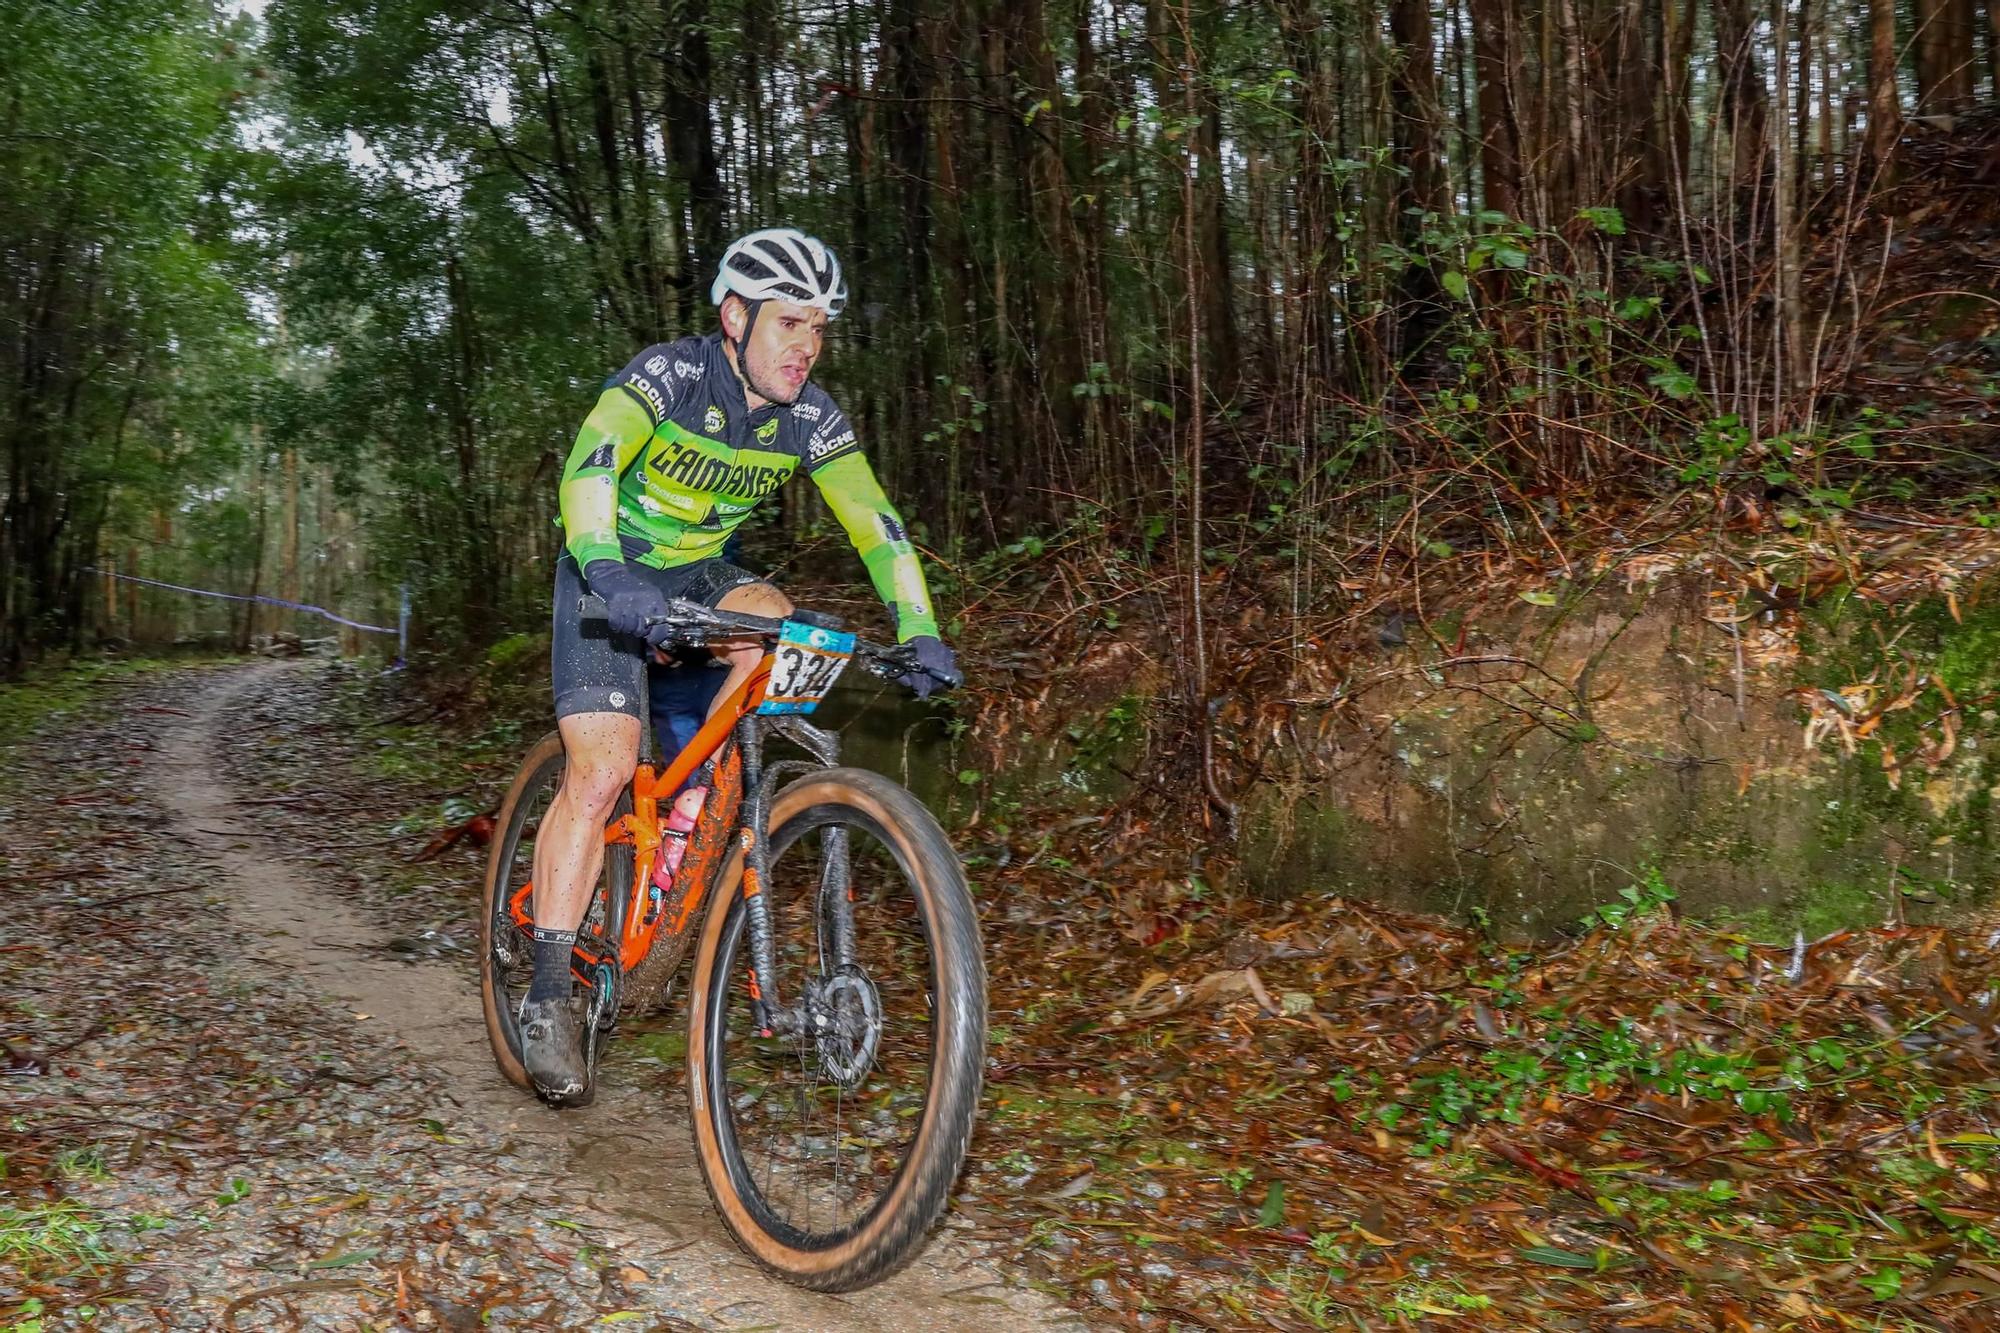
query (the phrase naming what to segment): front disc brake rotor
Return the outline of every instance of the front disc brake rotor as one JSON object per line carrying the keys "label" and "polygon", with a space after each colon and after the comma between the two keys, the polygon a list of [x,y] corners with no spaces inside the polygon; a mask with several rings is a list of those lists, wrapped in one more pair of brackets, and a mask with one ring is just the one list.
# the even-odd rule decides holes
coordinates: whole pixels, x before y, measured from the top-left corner
{"label": "front disc brake rotor", "polygon": [[866,973],[857,965],[847,964],[821,983],[811,1005],[815,1021],[817,1049],[822,1070],[843,1089],[853,1091],[864,1081],[874,1064],[881,1033],[881,1007],[878,992]]}

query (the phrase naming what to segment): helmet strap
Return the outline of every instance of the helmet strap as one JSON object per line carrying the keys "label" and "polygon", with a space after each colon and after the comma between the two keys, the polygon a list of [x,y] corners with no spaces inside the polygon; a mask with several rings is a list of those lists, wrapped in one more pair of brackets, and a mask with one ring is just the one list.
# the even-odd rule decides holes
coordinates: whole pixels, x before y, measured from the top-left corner
{"label": "helmet strap", "polygon": [[735,344],[738,377],[747,392],[756,392],[748,377],[747,350],[748,342],[764,300],[744,300],[746,312],[742,335],[735,340]]}

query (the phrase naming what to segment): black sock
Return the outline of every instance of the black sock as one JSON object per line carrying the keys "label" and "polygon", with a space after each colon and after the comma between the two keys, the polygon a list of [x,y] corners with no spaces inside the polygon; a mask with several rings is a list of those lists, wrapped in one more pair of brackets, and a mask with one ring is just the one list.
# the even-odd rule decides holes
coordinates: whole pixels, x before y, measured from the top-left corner
{"label": "black sock", "polygon": [[572,951],[576,935],[575,931],[558,931],[537,927],[534,931],[534,968],[533,979],[527,998],[528,1002],[566,999],[570,992],[570,975]]}

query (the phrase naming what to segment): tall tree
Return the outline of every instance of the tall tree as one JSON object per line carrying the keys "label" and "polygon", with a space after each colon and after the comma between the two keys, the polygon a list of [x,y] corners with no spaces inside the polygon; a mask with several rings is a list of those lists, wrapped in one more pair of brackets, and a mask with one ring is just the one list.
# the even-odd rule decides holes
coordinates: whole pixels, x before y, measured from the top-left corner
{"label": "tall tree", "polygon": [[243,293],[243,253],[228,218],[255,163],[237,141],[233,110],[254,83],[225,25],[207,5],[185,0],[100,0],[75,7],[7,0],[0,6],[0,177],[9,183],[0,194],[0,438],[6,452],[6,493],[0,511],[0,676],[16,674],[40,648],[80,642],[77,617],[98,602],[83,589],[110,534],[136,523],[157,543],[157,516],[204,510],[211,501],[187,493],[226,470],[240,447],[260,359]]}
{"label": "tall tree", "polygon": [[1901,113],[1897,82],[1896,0],[1868,0],[1870,40],[1868,70],[1868,109],[1867,158],[1878,178],[1885,177],[1891,165],[1891,157],[1901,132]]}
{"label": "tall tree", "polygon": [[[1391,84],[1396,161],[1402,179],[1395,210],[1401,240],[1413,257],[1420,252],[1426,216],[1442,214],[1448,207],[1436,129],[1438,109],[1430,0],[1390,0],[1393,74]],[[1405,267],[1398,285],[1402,316],[1399,329],[1399,351],[1407,353],[1422,349],[1443,319],[1444,310],[1435,269],[1427,262],[1412,262]]]}
{"label": "tall tree", "polygon": [[1482,195],[1485,208],[1513,217],[1520,216],[1521,166],[1513,80],[1518,55],[1513,0],[1469,0],[1474,36]]}
{"label": "tall tree", "polygon": [[1752,0],[1713,0],[1713,12],[1717,63],[1721,81],[1720,102],[1724,128],[1734,155],[1731,179],[1737,187],[1752,188],[1769,169],[1769,90],[1759,61],[1756,41],[1757,17]]}

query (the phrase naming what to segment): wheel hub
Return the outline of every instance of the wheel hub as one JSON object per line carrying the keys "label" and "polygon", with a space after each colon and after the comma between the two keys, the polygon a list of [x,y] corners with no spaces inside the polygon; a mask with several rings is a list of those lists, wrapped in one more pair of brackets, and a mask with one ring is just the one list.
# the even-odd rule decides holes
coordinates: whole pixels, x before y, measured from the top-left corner
{"label": "wheel hub", "polygon": [[813,986],[806,1005],[822,1070],[842,1088],[851,1092],[865,1080],[876,1059],[882,1025],[880,997],[871,979],[858,965],[848,964]]}

